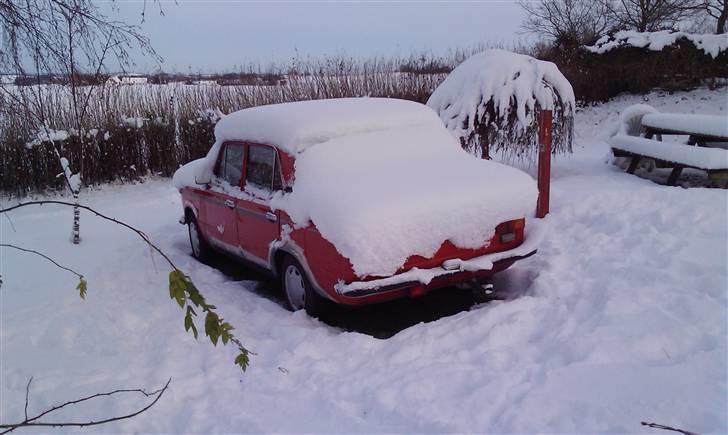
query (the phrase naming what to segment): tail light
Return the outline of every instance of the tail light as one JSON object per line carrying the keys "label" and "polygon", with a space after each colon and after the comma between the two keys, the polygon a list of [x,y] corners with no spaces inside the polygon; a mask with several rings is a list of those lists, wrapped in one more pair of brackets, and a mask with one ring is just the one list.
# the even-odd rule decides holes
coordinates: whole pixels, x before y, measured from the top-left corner
{"label": "tail light", "polygon": [[503,244],[507,244],[513,242],[517,240],[522,240],[523,236],[523,232],[525,227],[525,219],[521,218],[503,223],[498,226],[496,230],[499,242]]}

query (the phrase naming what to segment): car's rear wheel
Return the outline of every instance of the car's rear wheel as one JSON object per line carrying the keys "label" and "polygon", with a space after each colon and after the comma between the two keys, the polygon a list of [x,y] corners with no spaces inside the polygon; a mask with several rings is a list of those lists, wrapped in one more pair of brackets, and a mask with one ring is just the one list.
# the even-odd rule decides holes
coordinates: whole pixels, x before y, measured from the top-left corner
{"label": "car's rear wheel", "polygon": [[313,288],[305,272],[297,260],[290,256],[286,256],[282,263],[280,271],[281,285],[286,297],[289,308],[293,311],[304,309],[310,316],[318,318],[324,313],[328,305],[328,301],[318,294]]}
{"label": "car's rear wheel", "polygon": [[209,259],[211,252],[211,248],[200,231],[198,223],[194,217],[190,217],[188,224],[188,230],[191,248],[192,248],[192,253],[194,257],[203,262]]}

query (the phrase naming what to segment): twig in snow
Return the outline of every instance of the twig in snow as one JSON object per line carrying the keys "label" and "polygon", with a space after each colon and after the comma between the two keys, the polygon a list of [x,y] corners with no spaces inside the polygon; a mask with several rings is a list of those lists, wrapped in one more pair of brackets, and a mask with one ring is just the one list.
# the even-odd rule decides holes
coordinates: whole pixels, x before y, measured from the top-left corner
{"label": "twig in snow", "polygon": [[[0,435],[6,434],[20,427],[81,427],[94,426],[131,418],[145,412],[157,403],[167,389],[171,381],[171,377],[162,388],[151,392],[147,392],[143,389],[120,389],[103,393],[98,393],[78,399],[65,402],[59,405],[54,406],[33,417],[28,418],[27,414],[28,396],[29,389],[32,377],[26,388],[26,399],[25,420],[19,423],[9,424],[0,424],[0,429],[5,429]],[[154,397],[154,400],[142,408],[132,413],[96,421],[76,422],[40,422],[39,419],[51,413],[67,406],[89,401],[96,398],[115,395],[124,393],[138,393],[142,394],[146,397]]]}
{"label": "twig in snow", "polygon": [[29,420],[28,419],[28,414],[29,394],[30,386],[34,377],[31,376],[27,384],[26,388],[25,405],[24,409],[25,421]]}
{"label": "twig in snow", "polygon": [[698,435],[697,433],[684,430],[681,429],[663,425],[655,423],[649,423],[642,421],[641,425],[653,428],[660,429],[668,431],[672,431],[680,433],[684,435]]}
{"label": "twig in snow", "polygon": [[34,254],[39,256],[47,260],[56,266],[71,273],[75,275],[80,279],[84,279],[83,275],[68,267],[62,265],[57,262],[50,257],[40,252],[34,250],[21,247],[10,244],[0,243],[0,248],[10,248],[15,249],[20,251]]}

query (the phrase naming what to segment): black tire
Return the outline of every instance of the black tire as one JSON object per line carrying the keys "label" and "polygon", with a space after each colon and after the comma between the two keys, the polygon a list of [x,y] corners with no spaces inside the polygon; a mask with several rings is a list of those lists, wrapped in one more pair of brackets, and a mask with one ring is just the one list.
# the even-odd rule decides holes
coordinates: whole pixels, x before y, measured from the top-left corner
{"label": "black tire", "polygon": [[[304,308],[308,315],[315,318],[319,318],[326,312],[329,305],[329,301],[317,293],[311,284],[304,269],[296,259],[291,256],[286,256],[283,261],[279,270],[280,281],[288,308],[293,312]],[[299,280],[303,290],[297,289],[295,284],[291,285],[293,281]]]}
{"label": "black tire", "polygon": [[[194,216],[191,216],[188,221],[188,233],[193,256],[201,262],[205,262],[211,258],[212,250],[201,231],[197,222]],[[195,234],[197,238],[197,243],[194,242]]]}

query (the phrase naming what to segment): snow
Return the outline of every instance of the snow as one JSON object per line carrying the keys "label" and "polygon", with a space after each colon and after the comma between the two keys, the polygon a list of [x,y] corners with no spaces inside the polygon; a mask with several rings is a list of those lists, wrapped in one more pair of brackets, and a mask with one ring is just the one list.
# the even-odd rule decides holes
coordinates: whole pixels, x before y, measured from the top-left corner
{"label": "snow", "polygon": [[47,127],[39,129],[36,133],[34,139],[26,144],[26,148],[31,149],[44,143],[57,142],[61,142],[67,140],[70,136],[68,131],[52,129]]}
{"label": "snow", "polygon": [[[354,432],[584,433],[605,432],[656,434],[654,429],[639,426],[645,419],[701,433],[728,433],[728,317],[727,239],[728,196],[725,190],[704,188],[704,174],[697,174],[690,189],[660,185],[603,163],[609,147],[599,136],[629,105],[643,101],[663,111],[727,115],[724,93],[700,89],[689,93],[621,97],[603,105],[581,109],[576,114],[576,140],[572,157],[554,159],[548,230],[538,253],[497,276],[495,288],[510,294],[511,300],[478,305],[457,314],[410,327],[385,340],[345,330],[285,310],[269,284],[231,277],[191,258],[187,232],[179,223],[179,193],[164,180],[87,191],[83,199],[100,211],[139,227],[187,273],[255,354],[245,375],[231,363],[236,350],[196,340],[184,332],[181,309],[168,297],[166,267],[132,233],[82,212],[83,244],[74,247],[66,240],[72,210],[50,206],[20,209],[11,214],[15,231],[7,219],[0,218],[1,240],[38,250],[85,274],[90,287],[85,301],[79,300],[74,277],[31,255],[0,248],[3,287],[0,292],[0,421],[22,420],[26,383],[32,375],[29,414],[66,400],[116,388],[161,387],[171,375],[170,389],[155,406],[137,417],[94,428],[93,433]],[[138,397],[117,401],[100,401],[58,416],[91,419],[137,409]]]}
{"label": "snow", "polygon": [[609,135],[611,137],[619,134],[633,136],[642,136],[645,132],[642,122],[643,117],[648,114],[658,113],[657,109],[647,104],[635,104],[624,109],[621,114],[619,121],[615,123]]}
{"label": "snow", "polygon": [[537,196],[536,184],[528,174],[491,161],[476,159],[466,153],[438,121],[439,125],[401,128],[337,138],[310,148],[298,157],[295,164],[296,178],[292,193],[274,199],[271,205],[287,212],[299,228],[311,220],[325,239],[331,242],[342,255],[350,260],[357,276],[387,276],[396,272],[411,255],[432,256],[447,239],[460,248],[479,248],[488,242],[499,223],[533,215]]}
{"label": "snow", "polygon": [[292,155],[296,155],[312,145],[329,141],[338,137],[401,127],[439,124],[437,116],[425,106],[410,101],[382,98],[343,98],[339,99],[318,100],[260,106],[238,111],[223,117],[216,125],[215,136],[218,142],[244,139],[255,142],[275,145]]}
{"label": "snow", "polygon": [[[447,239],[460,248],[480,248],[492,237],[496,226],[505,221],[532,216],[537,196],[535,182],[526,174],[498,163],[476,159],[466,153],[444,127],[432,110],[421,104],[397,100],[363,98],[328,100],[266,106],[243,110],[224,117],[216,126],[216,143],[206,157],[182,167],[174,176],[173,183],[178,188],[189,186],[211,174],[220,144],[226,140],[243,139],[279,145],[288,152],[297,154],[295,165],[295,180],[291,194],[274,196],[271,206],[288,212],[297,228],[312,222],[324,238],[333,244],[339,253],[350,260],[357,277],[388,276],[396,272],[413,255],[432,256]],[[246,193],[228,189],[227,194],[238,195]]]}
{"label": "snow", "polygon": [[122,125],[125,125],[129,127],[138,129],[143,127],[144,123],[147,119],[140,117],[124,117],[122,120]]}
{"label": "snow", "polygon": [[505,50],[491,49],[474,55],[456,67],[435,90],[426,104],[435,110],[451,132],[457,137],[467,137],[474,131],[476,119],[484,113],[487,104],[492,99],[496,109],[503,117],[508,112],[513,101],[517,104],[516,113],[522,129],[533,123],[534,109],[537,102],[542,109],[553,109],[555,99],[560,98],[564,103],[567,114],[574,110],[575,104],[573,89],[568,81],[553,63],[538,60],[530,56],[513,53]]}
{"label": "snow", "polygon": [[728,34],[696,34],[684,32],[676,32],[666,30],[654,32],[619,31],[612,36],[608,35],[602,37],[592,46],[587,46],[584,48],[593,53],[602,54],[618,47],[629,47],[646,48],[652,51],[661,51],[666,47],[676,44],[678,40],[685,39],[691,42],[698,49],[715,59],[723,52],[728,50]]}
{"label": "snow", "polygon": [[622,135],[617,135],[609,140],[610,146],[623,150],[665,161],[679,163],[686,165],[708,170],[713,170],[728,169],[728,150],[717,148],[708,148],[691,145],[671,143],[637,137]]}
{"label": "snow", "polygon": [[684,132],[687,134],[706,135],[718,138],[728,138],[728,116],[709,115],[699,114],[686,114],[660,113],[647,115],[642,118],[643,125],[655,128]]}
{"label": "snow", "polygon": [[462,271],[478,271],[491,270],[497,261],[509,258],[525,256],[536,251],[546,231],[544,223],[536,221],[530,221],[526,231],[524,242],[516,248],[509,250],[484,255],[467,260],[463,260],[458,258],[447,260],[448,268],[439,267],[428,269],[413,268],[400,274],[375,280],[348,283],[340,282],[336,284],[335,289],[340,294],[352,293],[362,290],[395,285],[405,283],[420,283],[426,285],[436,278]]}

